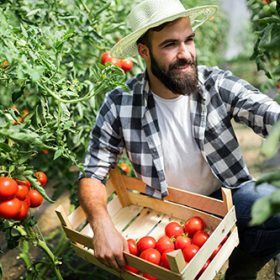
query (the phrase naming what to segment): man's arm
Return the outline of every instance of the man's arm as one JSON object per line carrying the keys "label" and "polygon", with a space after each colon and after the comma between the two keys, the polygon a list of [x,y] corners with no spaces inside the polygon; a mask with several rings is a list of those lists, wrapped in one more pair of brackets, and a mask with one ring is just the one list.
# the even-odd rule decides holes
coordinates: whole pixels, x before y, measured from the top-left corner
{"label": "man's arm", "polygon": [[108,266],[121,271],[125,265],[125,260],[123,255],[123,251],[128,251],[127,242],[121,234],[117,230],[112,222],[107,210],[107,196],[106,187],[99,180],[91,178],[81,178],[79,186],[79,197],[80,203],[87,216],[88,221],[90,224],[94,233],[93,241],[94,253],[98,260]]}

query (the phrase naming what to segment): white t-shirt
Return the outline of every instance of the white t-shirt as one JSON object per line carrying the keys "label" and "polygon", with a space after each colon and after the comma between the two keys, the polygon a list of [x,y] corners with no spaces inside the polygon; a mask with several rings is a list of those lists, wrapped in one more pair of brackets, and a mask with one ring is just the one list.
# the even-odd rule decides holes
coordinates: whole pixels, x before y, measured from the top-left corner
{"label": "white t-shirt", "polygon": [[163,156],[163,163],[167,184],[170,186],[205,195],[208,195],[220,188],[220,182],[213,174],[210,168],[194,140],[191,127],[190,110],[190,97],[182,95],[174,99],[165,99],[153,94],[155,102],[159,125]]}

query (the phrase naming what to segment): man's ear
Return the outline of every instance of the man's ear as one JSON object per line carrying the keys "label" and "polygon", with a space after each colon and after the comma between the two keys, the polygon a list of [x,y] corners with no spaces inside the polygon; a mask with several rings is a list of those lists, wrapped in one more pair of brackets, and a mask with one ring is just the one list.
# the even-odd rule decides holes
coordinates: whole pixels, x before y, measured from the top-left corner
{"label": "man's ear", "polygon": [[149,54],[149,50],[147,46],[141,43],[139,43],[137,47],[138,47],[138,52],[139,54],[144,60],[148,58]]}

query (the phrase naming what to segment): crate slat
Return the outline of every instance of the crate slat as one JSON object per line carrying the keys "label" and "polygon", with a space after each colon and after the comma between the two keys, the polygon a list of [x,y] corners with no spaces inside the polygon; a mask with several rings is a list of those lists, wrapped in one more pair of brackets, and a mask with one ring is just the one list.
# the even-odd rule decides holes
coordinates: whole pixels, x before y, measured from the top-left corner
{"label": "crate slat", "polygon": [[201,211],[182,205],[167,201],[152,198],[145,195],[138,194],[132,193],[129,193],[131,204],[140,205],[146,207],[152,207],[156,211],[166,214],[171,217],[177,218],[182,220],[186,220],[191,217],[195,215],[199,215],[199,216],[207,221],[208,226],[211,230],[215,229],[221,220],[222,219]]}
{"label": "crate slat", "polygon": [[123,236],[127,239],[129,238],[138,239],[141,237],[146,236],[151,230],[155,225],[159,223],[163,215],[150,209],[151,208],[143,208],[139,216],[137,216],[135,220],[122,232]]}
{"label": "crate slat", "polygon": [[118,230],[121,232],[128,224],[130,222],[138,215],[139,215],[143,207],[134,205],[131,205],[121,209],[120,210],[115,216],[112,216],[112,220]]}

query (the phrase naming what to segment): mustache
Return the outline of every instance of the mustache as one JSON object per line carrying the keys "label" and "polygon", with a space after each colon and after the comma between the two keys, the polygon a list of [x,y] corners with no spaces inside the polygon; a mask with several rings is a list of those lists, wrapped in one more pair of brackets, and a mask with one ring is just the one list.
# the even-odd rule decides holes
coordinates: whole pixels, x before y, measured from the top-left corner
{"label": "mustache", "polygon": [[195,64],[192,60],[188,59],[180,59],[178,60],[172,64],[170,65],[169,69],[171,70],[178,67],[185,66],[194,66]]}

